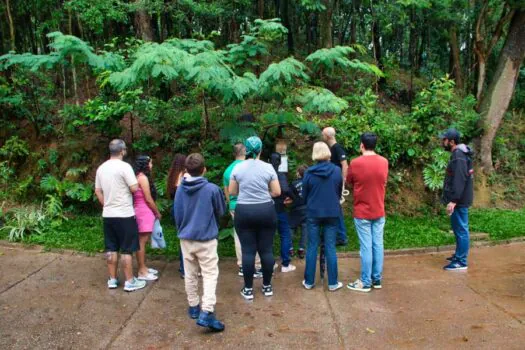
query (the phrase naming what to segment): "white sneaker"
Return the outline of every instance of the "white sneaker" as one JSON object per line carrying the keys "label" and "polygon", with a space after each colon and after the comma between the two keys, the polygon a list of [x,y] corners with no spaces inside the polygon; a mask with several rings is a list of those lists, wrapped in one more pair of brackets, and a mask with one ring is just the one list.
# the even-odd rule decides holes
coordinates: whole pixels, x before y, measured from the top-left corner
{"label": "white sneaker", "polygon": [[113,278],[109,278],[107,282],[107,285],[109,289],[113,289],[117,288],[119,283],[118,279]]}
{"label": "white sneaker", "polygon": [[148,272],[151,274],[157,275],[159,272],[158,270],[152,268],[148,268]]}
{"label": "white sneaker", "polygon": [[291,272],[295,270],[296,270],[296,266],[295,266],[291,264],[289,264],[289,265],[285,267],[286,266],[281,266],[281,271],[282,273]]}
{"label": "white sneaker", "polygon": [[303,285],[305,289],[310,290],[314,288],[314,285],[308,285],[304,279],[302,282],[302,286]]}
{"label": "white sneaker", "polygon": [[330,287],[329,285],[329,291],[333,292],[338,290],[339,289],[343,287],[343,283],[342,282],[338,282],[336,286],[335,286]]}
{"label": "white sneaker", "polygon": [[124,291],[132,292],[143,288],[147,285],[146,281],[138,280],[137,278],[133,277],[132,280],[128,281],[126,281],[124,287]]}
{"label": "white sneaker", "polygon": [[158,276],[152,273],[148,273],[148,274],[144,276],[138,275],[137,278],[138,280],[145,281],[154,281],[158,279]]}

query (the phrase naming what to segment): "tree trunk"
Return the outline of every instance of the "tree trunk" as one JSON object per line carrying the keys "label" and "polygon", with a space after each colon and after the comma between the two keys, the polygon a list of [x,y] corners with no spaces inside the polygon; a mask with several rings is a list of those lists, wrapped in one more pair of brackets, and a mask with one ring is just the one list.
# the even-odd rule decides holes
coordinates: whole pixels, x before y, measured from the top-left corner
{"label": "tree trunk", "polygon": [[464,84],[463,86],[463,81],[461,67],[460,58],[459,45],[457,37],[457,29],[454,24],[449,31],[450,36],[449,41],[450,39],[450,46],[452,57],[452,69],[456,84],[457,90],[463,90]]}
{"label": "tree trunk", "polygon": [[332,48],[333,44],[332,38],[333,20],[333,0],[323,0],[322,2],[326,9],[320,13],[319,17],[320,29],[320,36],[321,40],[320,44],[322,48]]}
{"label": "tree trunk", "polygon": [[291,25],[289,13],[289,0],[282,0],[281,5],[281,16],[283,25],[288,29],[287,37],[288,53],[289,55],[293,55],[294,51],[293,29]]}
{"label": "tree trunk", "polygon": [[476,94],[476,98],[478,102],[478,106],[480,105],[485,83],[486,75],[486,62],[485,58],[482,54],[478,54],[478,77]]}
{"label": "tree trunk", "polygon": [[483,134],[481,138],[481,165],[485,173],[489,174],[494,170],[492,160],[492,146],[494,138],[514,93],[516,83],[519,73],[520,66],[525,57],[525,40],[522,39],[525,35],[525,10],[517,10],[512,19],[504,46],[499,56],[498,62],[494,76],[482,101],[480,110],[483,124]]}
{"label": "tree trunk", "polygon": [[138,37],[145,41],[154,41],[154,36],[153,29],[151,23],[151,17],[144,8],[137,8],[135,15],[135,19],[136,33]]}
{"label": "tree trunk", "polygon": [[15,29],[11,12],[10,1],[11,0],[5,0],[7,17],[9,24],[9,28],[11,44],[11,50],[15,51],[16,50],[15,39]]}
{"label": "tree trunk", "polygon": [[257,5],[258,17],[261,19],[265,18],[264,17],[264,11],[265,5],[264,0],[258,0]]}

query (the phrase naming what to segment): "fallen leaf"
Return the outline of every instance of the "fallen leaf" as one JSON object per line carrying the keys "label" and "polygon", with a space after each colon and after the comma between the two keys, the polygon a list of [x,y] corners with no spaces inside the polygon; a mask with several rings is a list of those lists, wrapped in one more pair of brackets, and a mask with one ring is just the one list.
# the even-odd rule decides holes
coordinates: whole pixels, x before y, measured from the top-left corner
{"label": "fallen leaf", "polygon": [[297,106],[296,109],[297,112],[302,113],[302,111],[303,111],[301,107]]}
{"label": "fallen leaf", "polygon": [[470,340],[465,336],[464,335],[462,339],[464,342],[468,342]]}
{"label": "fallen leaf", "polygon": [[377,333],[376,332],[376,331],[370,328],[366,328],[366,331],[370,333],[371,334]]}

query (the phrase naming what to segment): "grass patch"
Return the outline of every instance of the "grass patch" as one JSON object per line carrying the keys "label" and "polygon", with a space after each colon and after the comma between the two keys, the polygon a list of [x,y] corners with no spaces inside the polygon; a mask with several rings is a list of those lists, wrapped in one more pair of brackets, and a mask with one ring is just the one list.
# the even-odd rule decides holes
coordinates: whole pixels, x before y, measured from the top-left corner
{"label": "grass patch", "polygon": [[[385,249],[397,249],[417,247],[427,247],[454,244],[454,237],[448,233],[450,229],[449,219],[445,214],[411,217],[392,215],[387,218],[384,239]],[[72,249],[85,252],[95,253],[104,251],[102,227],[102,218],[94,216],[81,216],[70,219],[58,227],[39,235],[30,235],[24,239],[24,243],[42,245],[46,248]],[[501,240],[525,235],[525,209],[516,211],[500,209],[472,209],[470,213],[471,232],[482,232],[489,233],[491,240]],[[148,254],[165,256],[171,259],[177,258],[179,253],[179,243],[173,223],[168,217],[162,221],[167,246],[166,250],[148,250]],[[352,218],[347,218],[346,222],[348,230],[349,244],[345,247],[338,247],[338,251],[356,251],[360,249]],[[231,257],[235,256],[233,237],[229,237],[219,242],[219,255],[223,257]],[[274,250],[275,256],[279,255],[280,244],[278,235],[275,239]],[[295,247],[297,250],[299,238],[296,234],[293,238]],[[1,231],[0,238],[7,239],[7,232]]]}

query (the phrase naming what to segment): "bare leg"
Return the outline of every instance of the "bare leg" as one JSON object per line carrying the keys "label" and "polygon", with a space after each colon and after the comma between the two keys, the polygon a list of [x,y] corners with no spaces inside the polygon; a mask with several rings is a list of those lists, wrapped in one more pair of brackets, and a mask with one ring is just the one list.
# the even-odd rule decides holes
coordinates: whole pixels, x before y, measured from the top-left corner
{"label": "bare leg", "polygon": [[136,254],[138,266],[138,275],[141,276],[146,276],[148,273],[148,269],[145,263],[146,256],[145,252],[146,248],[146,245],[150,237],[150,234],[139,234],[139,240],[140,250],[137,251]]}
{"label": "bare leg", "polygon": [[121,254],[121,257],[120,257],[122,269],[124,273],[126,281],[130,281],[134,278],[132,266],[132,255],[130,254]]}
{"label": "bare leg", "polygon": [[106,252],[106,260],[108,268],[109,276],[114,279],[118,278],[117,277],[118,261],[118,257],[117,252]]}

